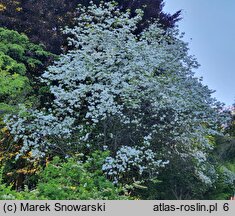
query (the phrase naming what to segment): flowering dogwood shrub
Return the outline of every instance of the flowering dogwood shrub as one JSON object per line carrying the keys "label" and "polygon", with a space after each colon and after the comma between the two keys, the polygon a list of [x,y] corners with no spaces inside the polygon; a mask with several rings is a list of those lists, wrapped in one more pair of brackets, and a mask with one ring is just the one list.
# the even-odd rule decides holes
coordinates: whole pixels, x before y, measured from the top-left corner
{"label": "flowering dogwood shrub", "polygon": [[[207,150],[212,147],[207,136],[217,133],[217,127],[226,119],[220,112],[221,104],[211,97],[212,91],[202,84],[200,80],[194,76],[193,70],[198,67],[197,61],[188,54],[188,48],[177,28],[165,30],[161,29],[156,20],[138,36],[133,33],[143,14],[141,10],[136,11],[136,16],[131,18],[129,12],[123,13],[112,3],[105,3],[98,6],[92,5],[87,8],[79,7],[80,16],[76,19],[77,25],[72,28],[66,28],[64,32],[70,36],[69,43],[74,49],[61,56],[59,60],[49,67],[42,77],[42,81],[50,86],[50,91],[54,97],[51,111],[31,111],[28,118],[23,119],[19,116],[15,118],[8,118],[8,125],[16,140],[21,138],[24,143],[23,150],[30,149],[44,151],[45,147],[53,144],[52,136],[69,137],[75,134],[76,140],[81,146],[87,144],[96,149],[106,145],[116,156],[108,158],[103,168],[107,174],[114,174],[128,171],[132,167],[137,168],[139,174],[153,167],[158,168],[162,161],[167,161],[168,155],[179,154],[185,159],[192,156],[199,162],[194,163],[200,167],[207,158]],[[148,150],[144,151],[141,146],[148,141]],[[203,158],[197,151],[204,152]],[[200,172],[200,177],[204,175]]]}
{"label": "flowering dogwood shrub", "polygon": [[[163,162],[162,160],[157,160],[156,155],[151,149],[147,149],[145,146],[139,147],[122,146],[117,152],[115,158],[109,157],[107,157],[102,169],[107,175],[112,177],[113,178],[115,183],[116,183],[124,178],[136,178],[138,173],[140,177],[141,177],[143,173],[147,174],[149,178],[151,178],[157,176],[159,167],[163,167],[170,162],[168,161]],[[131,173],[134,169],[135,173]],[[137,180],[139,179],[134,179]]]}

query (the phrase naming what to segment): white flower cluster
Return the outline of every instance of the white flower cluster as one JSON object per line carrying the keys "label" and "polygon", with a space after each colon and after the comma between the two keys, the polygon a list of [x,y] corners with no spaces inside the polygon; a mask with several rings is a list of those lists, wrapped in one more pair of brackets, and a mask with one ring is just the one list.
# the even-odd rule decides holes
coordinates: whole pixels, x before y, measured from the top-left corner
{"label": "white flower cluster", "polygon": [[32,156],[37,157],[43,156],[47,148],[50,144],[49,140],[54,136],[58,138],[65,137],[69,137],[72,131],[68,126],[74,122],[74,119],[69,117],[68,116],[62,119],[51,114],[45,114],[44,112],[36,110],[25,110],[27,109],[21,105],[21,110],[18,116],[14,115],[15,116],[6,116],[5,121],[9,129],[14,136],[14,141],[16,142],[22,139],[23,143],[23,147],[21,149],[21,154],[30,149],[32,153]]}
{"label": "white flower cluster", "polygon": [[205,184],[210,185],[212,184],[212,180],[209,176],[205,175],[205,173],[201,171],[197,171],[196,173],[200,180],[205,183]]}
{"label": "white flower cluster", "polygon": [[[195,165],[195,173],[196,175],[199,179],[201,181],[205,184],[209,185],[210,186],[218,179],[218,175],[216,171],[214,166],[207,162],[206,161],[206,157],[199,153],[199,155],[202,155],[199,158],[204,158],[201,161],[200,159],[196,162],[199,164]],[[196,159],[198,159],[198,158],[197,156]]]}
{"label": "white flower cluster", "polygon": [[223,167],[223,170],[225,178],[225,183],[230,185],[234,185],[235,183],[235,172],[233,172],[225,167]]}
{"label": "white flower cluster", "polygon": [[115,158],[111,157],[107,157],[103,166],[102,169],[107,175],[112,177],[116,183],[122,178],[125,178],[130,173],[134,170],[141,176],[143,172],[147,172],[147,173],[152,175],[157,176],[159,168],[161,167],[165,167],[165,165],[169,163],[169,161],[157,160],[156,155],[152,150],[145,147],[140,147],[136,146],[134,147],[126,146],[122,146],[117,152]]}

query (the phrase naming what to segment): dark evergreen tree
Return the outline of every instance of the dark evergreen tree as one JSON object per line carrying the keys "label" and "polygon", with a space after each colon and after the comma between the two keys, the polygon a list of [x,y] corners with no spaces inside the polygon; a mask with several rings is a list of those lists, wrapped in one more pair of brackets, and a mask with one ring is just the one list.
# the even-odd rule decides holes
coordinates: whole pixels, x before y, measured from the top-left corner
{"label": "dark evergreen tree", "polygon": [[24,33],[34,42],[43,44],[46,48],[54,53],[60,53],[62,42],[63,44],[63,37],[61,33],[60,28],[71,23],[73,19],[76,6],[78,2],[77,0],[65,1],[67,0],[49,0],[51,1],[43,0],[19,0],[15,1],[11,0],[2,0],[3,8],[0,15],[0,26],[15,30],[21,33]]}
{"label": "dark evergreen tree", "polygon": [[[89,4],[90,0],[49,0],[1,0],[0,9],[0,27],[6,27],[10,29],[25,33],[33,42],[40,43],[44,45],[46,49],[56,54],[61,53],[61,49],[65,43],[65,40],[61,31],[61,28],[68,26],[72,26],[74,21],[73,19],[76,15],[76,9],[78,4],[87,5]],[[135,14],[135,9],[142,8],[145,13],[143,22],[139,24],[138,33],[148,25],[148,21],[152,19],[157,18],[164,28],[172,27],[179,18],[180,13],[179,11],[172,15],[164,13],[162,10],[164,5],[163,0],[116,0],[120,6],[121,10],[130,9],[132,14]],[[94,0],[95,3],[99,3],[101,0]],[[109,1],[111,0],[104,0]]]}

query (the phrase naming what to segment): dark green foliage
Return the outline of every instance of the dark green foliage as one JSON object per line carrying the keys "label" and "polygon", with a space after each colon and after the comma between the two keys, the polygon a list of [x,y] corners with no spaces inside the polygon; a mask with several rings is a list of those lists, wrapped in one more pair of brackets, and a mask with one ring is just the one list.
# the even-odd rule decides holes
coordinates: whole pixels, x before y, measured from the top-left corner
{"label": "dark green foliage", "polygon": [[225,162],[227,161],[234,160],[235,158],[235,137],[227,136],[217,136],[216,138],[216,142],[217,144],[215,150],[216,157],[217,157],[219,161]]}
{"label": "dark green foliage", "polygon": [[199,179],[195,172],[195,165],[193,160],[188,159],[183,160],[179,157],[171,158],[172,163],[168,164],[166,169],[159,173],[158,181],[154,182],[155,181],[149,181],[147,185],[148,190],[143,190],[140,194],[142,195],[142,199],[147,199],[168,200],[184,200],[199,199],[203,199],[203,194],[208,190],[209,186],[204,183],[201,179]]}
{"label": "dark green foliage", "polygon": [[228,127],[226,129],[226,133],[230,135],[231,137],[235,137],[235,104],[234,102],[233,106],[230,111],[231,118],[231,122],[230,120]]}

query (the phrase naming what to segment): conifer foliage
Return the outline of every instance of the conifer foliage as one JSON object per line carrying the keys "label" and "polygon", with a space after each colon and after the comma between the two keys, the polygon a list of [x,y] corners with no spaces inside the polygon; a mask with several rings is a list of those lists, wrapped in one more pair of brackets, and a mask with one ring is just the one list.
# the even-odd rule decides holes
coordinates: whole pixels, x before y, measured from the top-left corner
{"label": "conifer foliage", "polygon": [[199,65],[196,59],[188,53],[188,44],[183,41],[183,36],[175,24],[180,18],[180,11],[170,14],[163,12],[164,0],[92,0],[1,0],[0,5],[0,199],[160,199],[226,199],[232,195],[235,188],[234,143],[234,109],[226,110],[221,103],[212,97],[212,91],[193,74]]}

